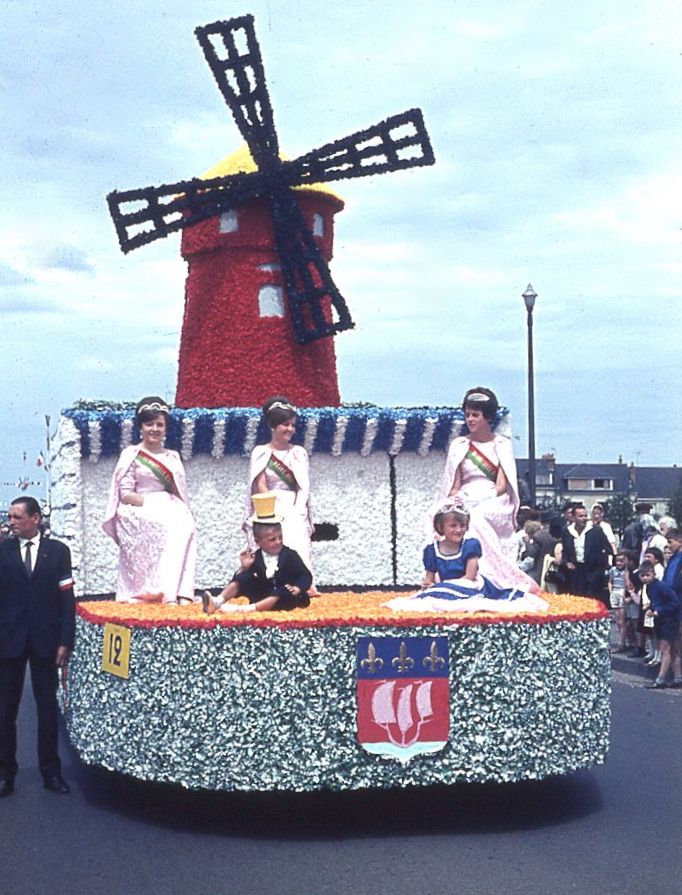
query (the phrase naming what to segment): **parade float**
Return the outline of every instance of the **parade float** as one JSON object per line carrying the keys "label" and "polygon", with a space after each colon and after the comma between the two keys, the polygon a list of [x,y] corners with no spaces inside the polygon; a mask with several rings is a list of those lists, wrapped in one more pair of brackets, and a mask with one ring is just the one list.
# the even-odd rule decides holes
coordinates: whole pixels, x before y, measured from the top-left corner
{"label": "parade float", "polygon": [[[120,450],[139,439],[131,408],[82,404],[61,413],[53,460],[53,533],[71,546],[78,597],[76,647],[63,688],[63,707],[71,742],[83,761],[142,779],[219,790],[309,790],[537,779],[603,762],[608,749],[610,677],[607,616],[599,602],[568,596],[547,596],[547,607],[537,612],[393,612],[385,603],[420,580],[425,516],[451,440],[465,425],[460,408],[384,408],[340,403],[333,336],[353,325],[346,304],[329,275],[334,215],[344,204],[325,184],[330,180],[433,163],[433,155],[420,112],[415,109],[289,162],[281,160],[253,20],[247,16],[196,29],[204,54],[248,146],[198,179],[111,195],[108,200],[124,252],[179,228],[188,269],[177,395],[166,442],[183,457],[199,535],[198,588],[222,586],[229,578],[244,540],[240,528],[249,452],[264,436],[258,405],[275,389],[299,404],[296,439],[310,452],[316,528],[313,546],[316,580],[325,593],[304,610],[206,616],[199,606],[114,603],[116,550],[100,531],[112,469]],[[251,373],[254,351],[282,359],[266,382]],[[497,432],[509,432],[509,413],[503,407],[496,418]]]}

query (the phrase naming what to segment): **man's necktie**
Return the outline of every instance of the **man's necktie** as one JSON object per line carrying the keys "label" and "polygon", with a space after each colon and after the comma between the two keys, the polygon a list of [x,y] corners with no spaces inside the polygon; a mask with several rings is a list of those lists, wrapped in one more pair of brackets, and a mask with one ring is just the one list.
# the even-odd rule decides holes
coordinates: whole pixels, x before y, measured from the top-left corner
{"label": "man's necktie", "polygon": [[32,541],[28,541],[25,546],[25,551],[24,564],[30,577],[32,575],[33,567],[32,557],[31,552],[31,548],[34,546]]}

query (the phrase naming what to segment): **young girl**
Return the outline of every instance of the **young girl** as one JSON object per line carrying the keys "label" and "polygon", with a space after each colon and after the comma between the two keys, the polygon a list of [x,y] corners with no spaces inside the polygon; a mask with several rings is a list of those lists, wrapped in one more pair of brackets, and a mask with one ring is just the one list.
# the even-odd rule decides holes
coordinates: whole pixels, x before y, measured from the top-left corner
{"label": "young girl", "polygon": [[[646,627],[646,646],[647,650],[645,657],[647,664],[653,667],[661,663],[662,657],[662,652],[655,633],[653,621],[653,616],[647,612],[644,624]],[[649,546],[644,554],[644,562],[650,563],[654,569],[654,576],[656,580],[662,580],[665,571],[664,560],[664,556],[662,550],[654,546]],[[643,608],[648,609],[648,601]]]}
{"label": "young girl", "polygon": [[439,507],[433,518],[436,539],[424,549],[424,562],[425,572],[422,584],[423,590],[411,597],[396,598],[385,605],[398,610],[436,611],[434,610],[517,612],[543,609],[548,606],[545,601],[533,594],[514,587],[500,588],[479,573],[479,560],[483,552],[479,539],[466,537],[470,516],[459,499],[451,498]]}
{"label": "young girl", "polygon": [[[262,409],[264,418],[271,434],[270,442],[256,446],[250,455],[249,484],[245,505],[242,528],[246,532],[250,547],[254,548],[251,518],[253,511],[251,496],[255,493],[274,492],[276,496],[276,514],[282,517],[282,528],[284,543],[299,554],[308,569],[312,570],[311,536],[314,531],[310,502],[309,460],[307,452],[302,446],[290,444],[296,428],[296,409],[285,397],[275,396],[266,401]],[[309,591],[310,596],[319,595],[314,585]]]}

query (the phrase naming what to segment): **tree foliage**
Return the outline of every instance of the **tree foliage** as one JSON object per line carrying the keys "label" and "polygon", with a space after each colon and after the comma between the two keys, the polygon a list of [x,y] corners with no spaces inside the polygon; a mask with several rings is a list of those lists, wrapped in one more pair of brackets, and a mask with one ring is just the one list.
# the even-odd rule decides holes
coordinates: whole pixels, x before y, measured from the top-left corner
{"label": "tree foliage", "polygon": [[601,502],[604,509],[604,517],[611,525],[614,531],[621,535],[625,527],[630,521],[634,514],[634,508],[633,501],[624,493],[618,492],[612,497]]}
{"label": "tree foliage", "polygon": [[680,484],[669,499],[667,505],[667,513],[674,518],[679,526],[680,522],[682,519],[682,484]]}

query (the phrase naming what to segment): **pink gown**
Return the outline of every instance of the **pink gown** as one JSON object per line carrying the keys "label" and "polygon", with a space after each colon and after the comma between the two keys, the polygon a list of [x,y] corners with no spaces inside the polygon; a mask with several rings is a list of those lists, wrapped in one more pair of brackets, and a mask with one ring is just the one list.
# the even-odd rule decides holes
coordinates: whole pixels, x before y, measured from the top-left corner
{"label": "pink gown", "polygon": [[[471,516],[467,536],[478,539],[482,547],[482,555],[479,561],[479,572],[500,588],[516,587],[524,591],[537,593],[539,589],[537,584],[517,566],[518,542],[515,535],[515,519],[519,501],[516,468],[510,440],[504,436],[496,436],[489,442],[472,442],[464,436],[453,440],[449,448],[445,471],[439,494],[439,501],[443,501],[450,493],[458,467],[460,471],[460,485],[456,496],[460,497]],[[471,444],[483,454],[493,468],[501,466],[507,480],[507,490],[501,495],[496,494],[496,483],[466,456]]]}
{"label": "pink gown", "polygon": [[[134,602],[161,593],[163,603],[176,603],[178,596],[194,600],[194,587],[196,563],[196,538],[195,523],[187,503],[184,468],[176,451],[165,450],[153,456],[172,474],[175,494],[168,490],[152,471],[138,461],[139,446],[124,449],[115,470],[104,530],[120,547],[116,601]],[[139,507],[121,502],[121,498],[133,492],[144,496],[144,504]]]}
{"label": "pink gown", "polygon": [[[250,547],[256,547],[253,539],[252,528],[249,518],[253,511],[251,495],[256,492],[255,480],[265,471],[266,489],[276,494],[275,512],[283,516],[282,527],[282,535],[284,544],[297,552],[309,570],[313,572],[312,559],[311,535],[314,529],[310,504],[309,464],[307,452],[302,446],[295,445],[284,451],[275,451],[267,445],[257,445],[250,456],[249,485],[244,511],[243,529],[247,534]],[[271,454],[283,462],[292,472],[296,480],[296,489],[292,490],[280,477],[267,467]]]}

